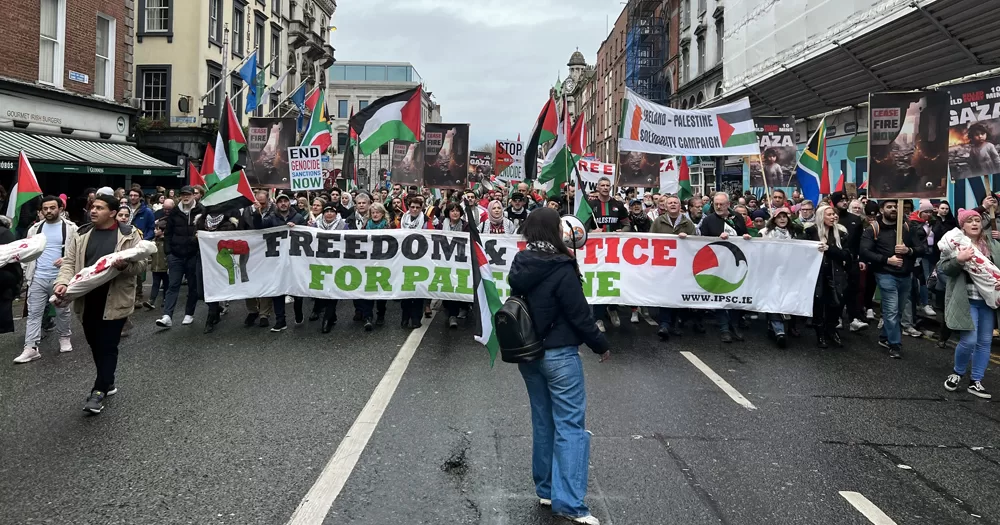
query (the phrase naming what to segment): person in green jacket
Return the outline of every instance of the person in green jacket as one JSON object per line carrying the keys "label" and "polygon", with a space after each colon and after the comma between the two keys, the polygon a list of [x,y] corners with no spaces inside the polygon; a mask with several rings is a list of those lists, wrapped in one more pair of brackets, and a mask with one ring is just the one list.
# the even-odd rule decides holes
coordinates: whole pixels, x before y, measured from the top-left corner
{"label": "person in green jacket", "polygon": [[[977,288],[970,279],[964,265],[975,256],[976,250],[968,247],[942,256],[937,269],[947,276],[944,317],[948,328],[960,333],[960,339],[955,351],[953,372],[948,376],[944,384],[946,391],[956,391],[963,377],[971,366],[970,380],[966,392],[983,399],[991,399],[991,395],[981,383],[990,359],[993,329],[997,324],[997,311],[981,297]],[[1000,263],[1000,242],[994,240],[984,227],[982,216],[974,210],[963,210],[958,211],[958,223],[964,234],[970,238],[981,254],[987,257],[995,264]]]}

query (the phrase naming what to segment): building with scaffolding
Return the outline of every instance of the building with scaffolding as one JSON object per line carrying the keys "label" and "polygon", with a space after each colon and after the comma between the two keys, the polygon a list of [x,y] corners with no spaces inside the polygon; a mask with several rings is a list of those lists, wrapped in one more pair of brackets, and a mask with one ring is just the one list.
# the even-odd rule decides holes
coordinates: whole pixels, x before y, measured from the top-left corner
{"label": "building with scaffolding", "polygon": [[627,16],[625,48],[625,85],[639,95],[659,104],[667,105],[671,85],[664,68],[669,53],[667,30],[664,21],[664,7],[672,3],[661,0],[630,0],[626,6]]}

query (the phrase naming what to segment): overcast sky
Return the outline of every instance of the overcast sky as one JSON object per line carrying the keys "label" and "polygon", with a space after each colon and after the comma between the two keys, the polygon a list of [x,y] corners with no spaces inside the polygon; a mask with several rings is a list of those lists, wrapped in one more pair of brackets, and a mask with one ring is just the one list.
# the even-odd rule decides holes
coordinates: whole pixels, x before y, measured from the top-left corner
{"label": "overcast sky", "polygon": [[338,29],[331,36],[336,58],[345,61],[384,61],[409,62],[414,66],[442,108],[443,122],[471,123],[471,148],[499,139],[515,139],[519,133],[527,136],[558,74],[566,79],[568,58],[579,47],[590,65],[595,61],[598,48],[624,6],[622,0],[339,0],[334,22]]}

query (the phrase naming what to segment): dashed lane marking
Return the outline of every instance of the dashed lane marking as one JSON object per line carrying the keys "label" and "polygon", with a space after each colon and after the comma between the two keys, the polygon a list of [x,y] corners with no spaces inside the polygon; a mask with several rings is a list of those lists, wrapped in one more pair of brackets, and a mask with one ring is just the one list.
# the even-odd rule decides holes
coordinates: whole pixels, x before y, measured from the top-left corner
{"label": "dashed lane marking", "polygon": [[840,491],[839,494],[844,498],[874,525],[898,525],[892,519],[863,495],[857,492],[845,491]]}
{"label": "dashed lane marking", "polygon": [[424,319],[421,327],[411,332],[368,401],[312,487],[302,500],[286,525],[321,525],[352,472],[371,437],[420,343],[437,314],[435,309],[433,315],[429,318]]}
{"label": "dashed lane marking", "polygon": [[758,408],[729,384],[729,383],[691,352],[683,351],[679,353],[690,362],[711,380],[731,398],[736,402],[749,410],[755,410]]}

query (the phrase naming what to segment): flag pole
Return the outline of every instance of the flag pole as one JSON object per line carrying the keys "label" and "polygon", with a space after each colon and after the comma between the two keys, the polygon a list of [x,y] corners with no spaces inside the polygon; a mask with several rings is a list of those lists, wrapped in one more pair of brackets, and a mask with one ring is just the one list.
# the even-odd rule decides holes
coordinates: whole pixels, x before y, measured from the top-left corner
{"label": "flag pole", "polygon": [[[305,84],[306,80],[304,80],[292,90],[289,91],[287,95],[282,98],[274,108],[270,111],[264,116],[269,116],[276,111],[276,110],[281,104],[287,100],[304,84]],[[287,74],[291,71],[291,68],[282,76],[287,78]],[[275,90],[269,89],[264,90],[269,92]],[[281,81],[283,77],[279,77],[279,81]]]}
{"label": "flag pole", "polygon": [[[199,98],[204,101],[225,79],[224,75],[222,79],[221,79],[215,84],[204,94]],[[239,70],[246,62],[250,58],[258,52],[256,47],[253,52],[247,55],[234,69],[235,70]],[[224,63],[228,62],[225,57],[223,59]],[[226,39],[228,42],[228,28],[226,35],[227,35]]]}
{"label": "flag pole", "polygon": [[222,100],[219,105],[219,120],[221,123],[225,110],[224,106],[227,98],[227,82],[225,82],[228,76],[229,36],[229,31],[228,24],[225,24],[223,31],[223,44],[222,48],[223,54],[222,61],[221,76],[220,80],[216,85],[221,84],[222,90]]}

